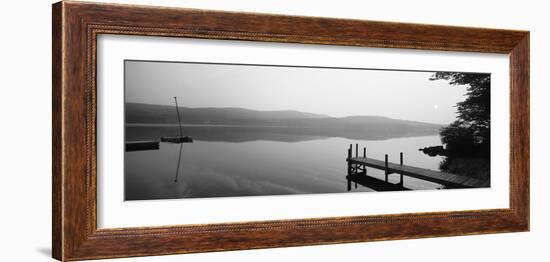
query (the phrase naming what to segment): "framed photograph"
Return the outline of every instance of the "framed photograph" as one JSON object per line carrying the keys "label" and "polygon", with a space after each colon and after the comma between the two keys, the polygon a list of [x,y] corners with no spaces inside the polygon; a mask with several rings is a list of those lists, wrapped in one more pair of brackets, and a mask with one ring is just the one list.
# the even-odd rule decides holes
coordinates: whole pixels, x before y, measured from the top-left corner
{"label": "framed photograph", "polygon": [[61,261],[354,242],[529,231],[529,32],[506,30],[213,11],[203,10],[74,2],[53,4],[53,257]]}

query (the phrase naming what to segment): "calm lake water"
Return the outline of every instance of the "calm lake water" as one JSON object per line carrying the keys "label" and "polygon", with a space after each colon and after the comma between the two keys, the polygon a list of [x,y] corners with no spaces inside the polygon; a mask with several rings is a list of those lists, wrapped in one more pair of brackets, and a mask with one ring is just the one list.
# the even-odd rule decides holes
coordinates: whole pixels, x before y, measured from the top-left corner
{"label": "calm lake water", "polygon": [[[345,161],[349,144],[359,143],[361,148],[365,145],[369,158],[384,159],[384,154],[388,154],[391,162],[399,162],[399,153],[404,152],[404,164],[437,170],[442,157],[430,157],[417,150],[421,147],[441,144],[439,136],[432,136],[397,138],[382,140],[353,140],[335,137],[319,137],[299,136],[275,132],[266,134],[264,130],[255,135],[253,130],[248,130],[243,138],[242,126],[237,130],[233,130],[229,127],[217,127],[203,138],[195,136],[195,142],[186,144],[160,143],[160,150],[125,152],[125,200],[189,198],[235,196],[250,196],[318,193],[348,193],[346,175],[347,166]],[[413,189],[436,189],[440,185],[404,176],[404,186]],[[150,134],[155,133],[138,126],[126,129],[127,140],[139,140],[146,139],[142,133]],[[383,178],[383,171],[369,168],[368,175]],[[357,188],[353,187],[351,191],[375,191],[359,184]],[[159,132],[174,132],[173,127],[163,131],[166,127],[155,127]],[[390,182],[398,183],[400,175],[390,175]],[[240,135],[227,135],[237,131]],[[225,133],[219,137],[211,134]]]}

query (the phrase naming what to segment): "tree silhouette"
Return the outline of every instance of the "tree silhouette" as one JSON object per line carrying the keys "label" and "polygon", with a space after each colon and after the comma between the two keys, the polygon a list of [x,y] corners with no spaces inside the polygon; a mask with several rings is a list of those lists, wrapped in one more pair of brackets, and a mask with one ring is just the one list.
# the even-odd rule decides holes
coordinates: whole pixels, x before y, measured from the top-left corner
{"label": "tree silhouette", "polygon": [[[448,126],[444,127],[440,130],[441,141],[445,146],[445,153],[446,159],[441,163],[440,168],[446,171],[451,171],[464,174],[468,173],[457,166],[465,167],[467,164],[462,163],[456,164],[461,161],[464,162],[465,159],[480,158],[487,161],[482,161],[484,175],[477,174],[476,176],[488,176],[490,152],[490,84],[491,79],[490,74],[473,73],[441,72],[437,72],[429,79],[433,81],[438,80],[446,80],[451,85],[458,86],[456,85],[466,86],[467,90],[465,100],[457,103],[457,119]],[[474,161],[479,164],[481,161]],[[467,172],[471,172],[470,167]]]}

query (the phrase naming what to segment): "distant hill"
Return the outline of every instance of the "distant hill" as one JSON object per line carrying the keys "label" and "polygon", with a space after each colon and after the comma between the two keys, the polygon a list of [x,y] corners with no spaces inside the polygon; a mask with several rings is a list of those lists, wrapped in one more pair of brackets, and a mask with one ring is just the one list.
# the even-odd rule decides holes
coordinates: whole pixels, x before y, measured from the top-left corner
{"label": "distant hill", "polygon": [[[186,124],[245,124],[249,125],[262,124],[267,122],[288,119],[312,119],[329,118],[325,115],[315,114],[289,110],[283,111],[260,111],[241,108],[197,108],[179,107],[180,116],[182,117],[182,122]],[[125,109],[126,113],[126,123],[177,123],[177,117],[174,106],[158,105],[134,103],[126,103]]]}
{"label": "distant hill", "polygon": [[[257,127],[258,133],[267,132],[271,135],[277,133],[323,137],[344,137],[354,139],[384,139],[396,137],[404,137],[428,135],[436,135],[442,125],[404,120],[400,120],[377,116],[366,116],[332,117],[324,115],[293,111],[261,111],[239,108],[194,108],[180,107],[179,111],[183,124],[190,125],[224,125],[250,127]],[[177,115],[173,106],[132,103],[126,103],[125,114],[127,124],[177,124]],[[203,127],[199,133],[197,128],[186,127],[186,130],[192,132],[197,129],[197,135],[206,134]],[[215,135],[208,139],[215,140]]]}

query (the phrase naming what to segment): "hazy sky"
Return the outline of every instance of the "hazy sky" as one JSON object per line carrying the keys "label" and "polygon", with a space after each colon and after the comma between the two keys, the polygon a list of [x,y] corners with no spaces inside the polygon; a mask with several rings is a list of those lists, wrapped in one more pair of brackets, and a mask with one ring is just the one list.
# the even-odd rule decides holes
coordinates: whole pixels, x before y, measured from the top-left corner
{"label": "hazy sky", "polygon": [[295,110],[338,117],[360,115],[375,115],[401,119],[435,123],[447,124],[455,120],[456,103],[465,100],[465,86],[450,86],[445,80],[429,81],[432,72],[421,72],[366,70],[259,66],[131,61],[126,61],[125,81],[126,101],[153,104],[174,105],[173,96],[177,96],[179,105],[187,107],[236,107],[259,110]]}

